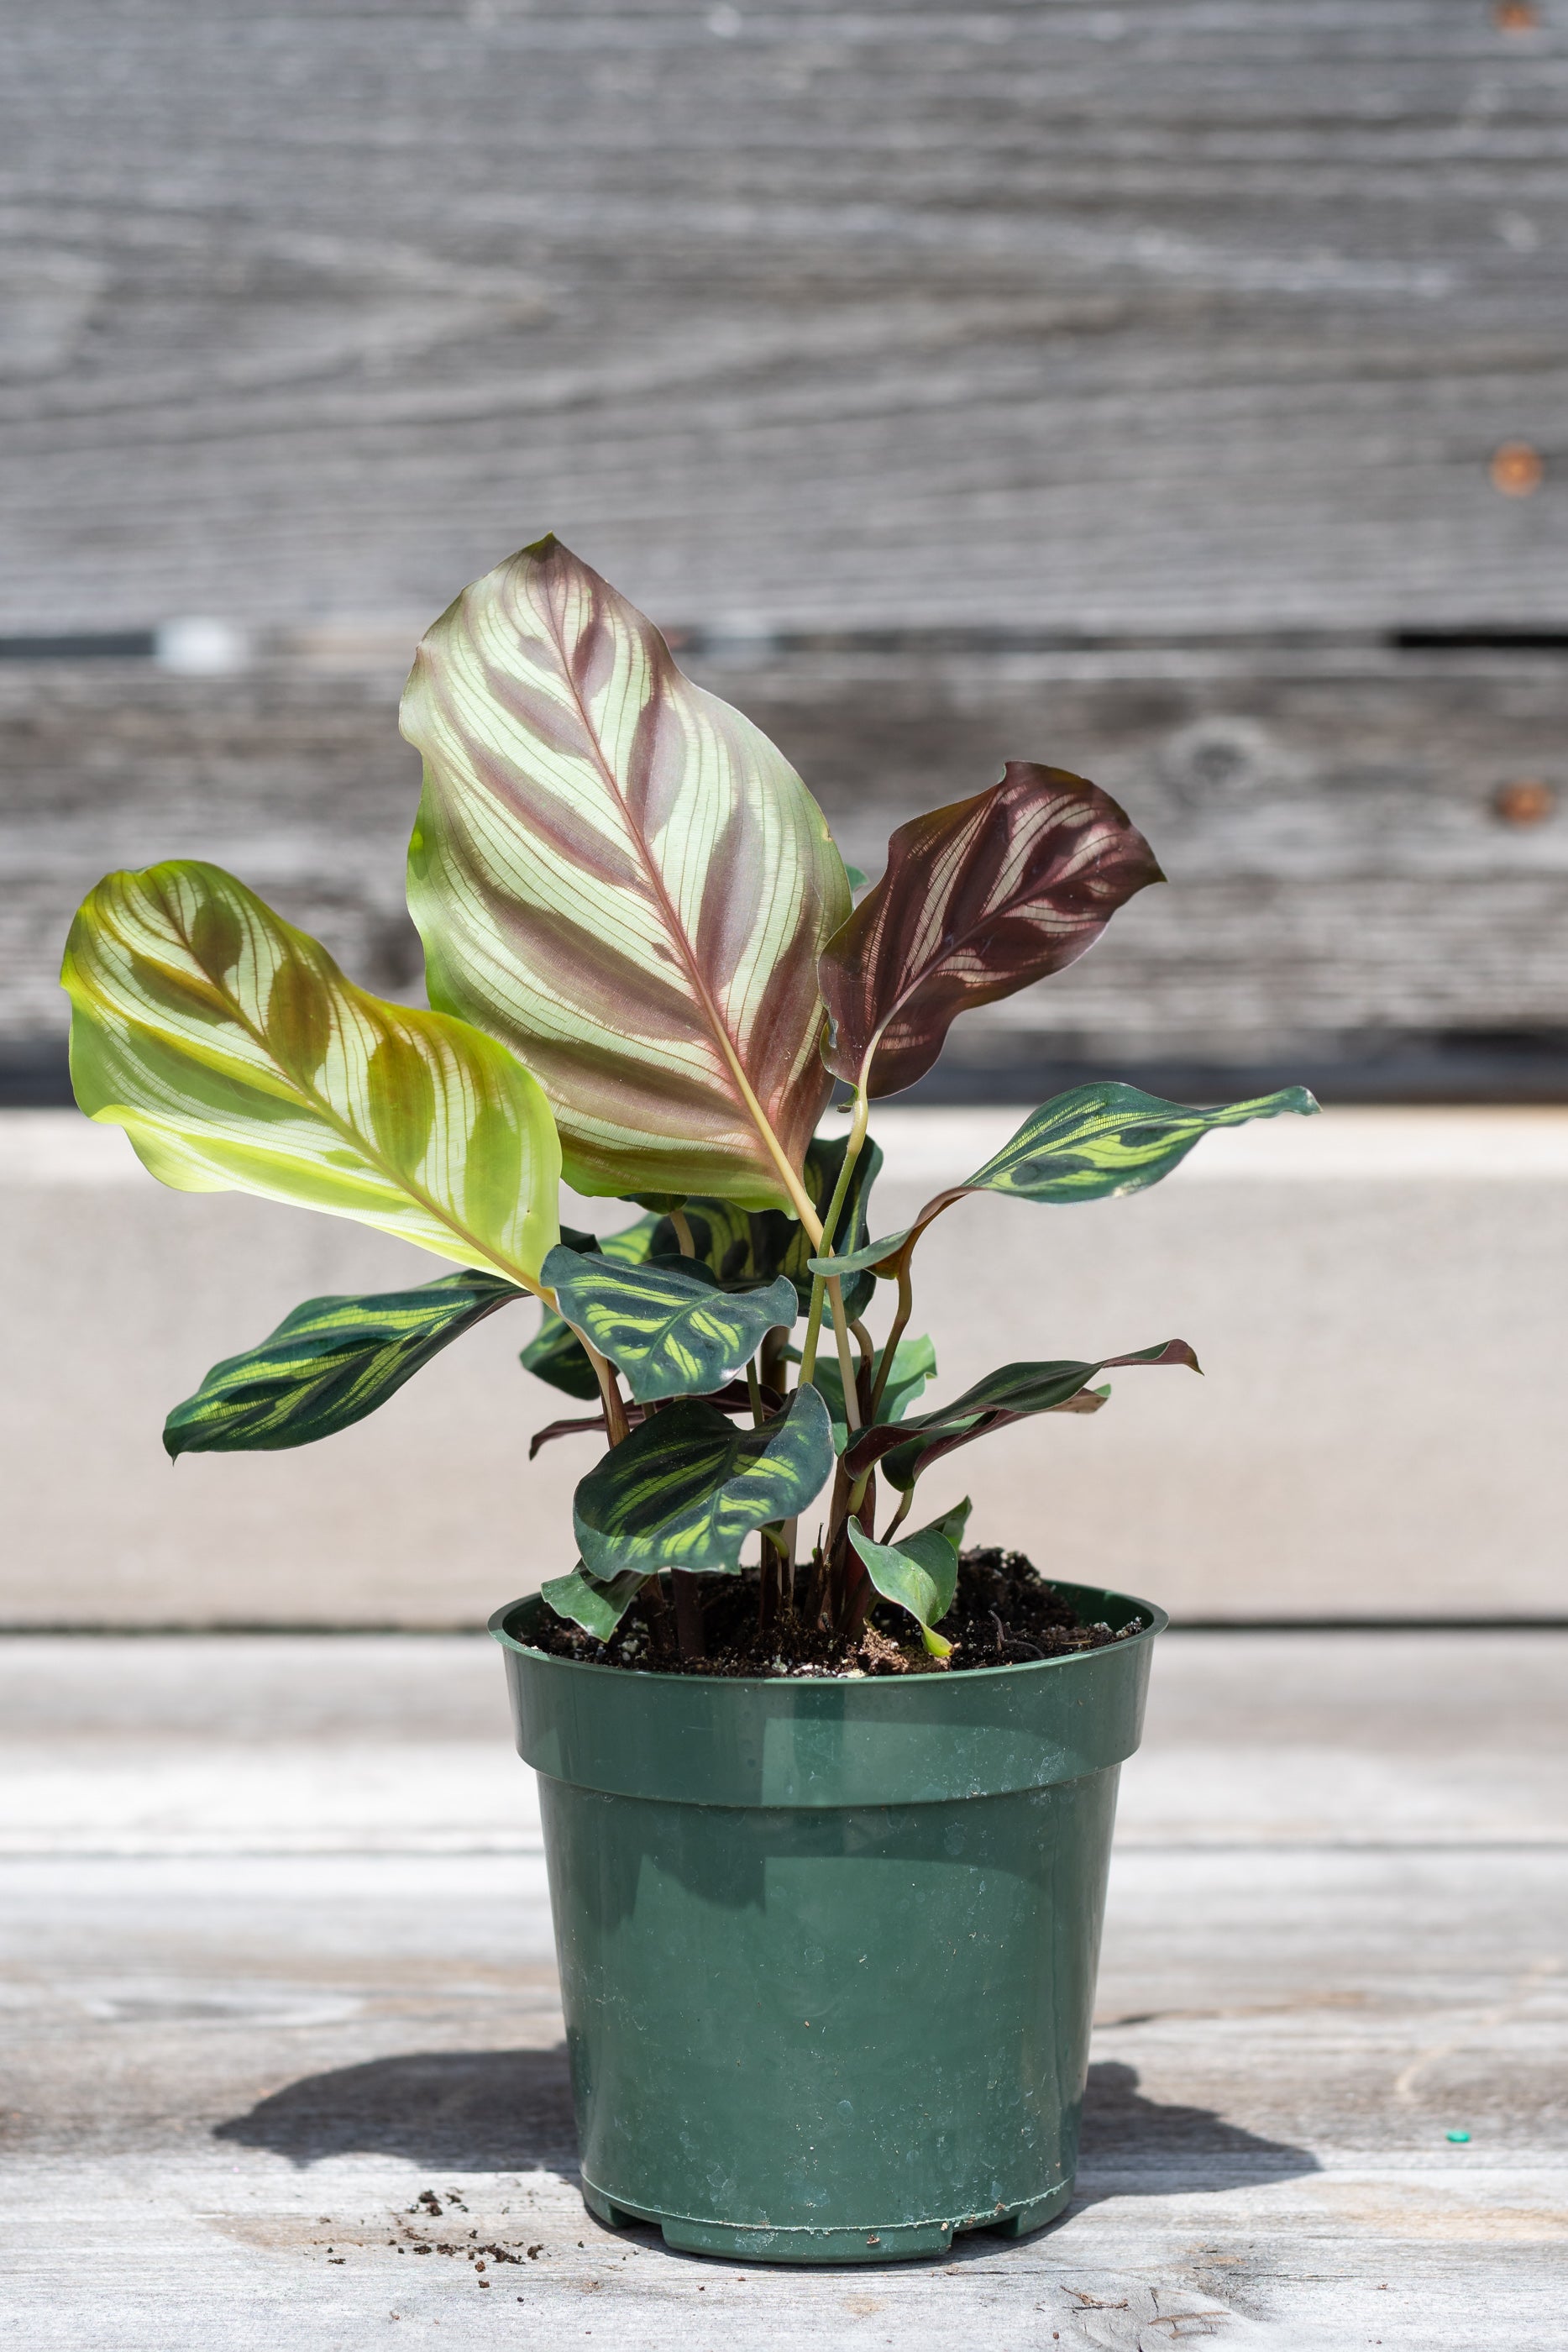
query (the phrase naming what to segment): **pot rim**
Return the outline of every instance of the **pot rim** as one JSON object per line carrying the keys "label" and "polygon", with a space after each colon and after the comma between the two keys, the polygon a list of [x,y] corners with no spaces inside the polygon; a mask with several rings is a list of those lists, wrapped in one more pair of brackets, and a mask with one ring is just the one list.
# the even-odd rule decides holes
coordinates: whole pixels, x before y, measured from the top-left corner
{"label": "pot rim", "polygon": [[[557,1656],[517,1637],[505,1622],[528,1604],[543,1601],[536,1590],[496,1609],[487,1622],[487,1632],[505,1648],[552,1668],[658,1685],[701,1684],[739,1691],[844,1685],[852,1680],[875,1685],[948,1682],[948,1676],[917,1675],[670,1675]],[[1143,1615],[1145,1621],[1136,1632],[1101,1648],[989,1666],[961,1667],[955,1672],[964,1681],[1026,1675],[1044,1669],[1070,1667],[1135,1649],[1168,1628],[1169,1614],[1156,1604],[1135,1595],[1054,1577],[1047,1580],[1056,1591],[1114,1601]]]}

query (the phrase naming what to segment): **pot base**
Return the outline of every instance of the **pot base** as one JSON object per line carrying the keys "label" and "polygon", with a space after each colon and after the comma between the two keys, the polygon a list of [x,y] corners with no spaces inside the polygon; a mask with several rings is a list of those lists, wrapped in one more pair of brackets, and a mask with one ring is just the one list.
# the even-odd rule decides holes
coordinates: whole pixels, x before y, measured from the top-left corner
{"label": "pot base", "polygon": [[1069,2203],[1073,2184],[1071,2179],[1043,2197],[994,2210],[990,2214],[871,2228],[743,2225],[707,2221],[632,2206],[608,2195],[584,2178],[581,2186],[584,2201],[595,2217],[613,2230],[638,2223],[658,2228],[670,2248],[733,2261],[825,2265],[861,2264],[923,2258],[949,2252],[955,2235],[985,2231],[1010,2241],[1029,2236],[1061,2216]]}

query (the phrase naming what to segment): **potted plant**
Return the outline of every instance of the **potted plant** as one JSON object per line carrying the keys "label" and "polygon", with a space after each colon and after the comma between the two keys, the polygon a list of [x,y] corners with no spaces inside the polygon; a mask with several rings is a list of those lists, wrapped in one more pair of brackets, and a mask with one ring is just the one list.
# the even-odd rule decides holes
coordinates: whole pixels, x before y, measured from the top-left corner
{"label": "potted plant", "polygon": [[[902,1230],[873,1239],[871,1107],[929,1069],[955,1017],[1070,964],[1159,868],[1116,803],[1074,774],[1015,761],[994,788],[898,828],[882,880],[861,897],[801,780],[748,720],[684,677],[654,627],[549,537],[464,592],[419,647],[402,721],[426,764],[408,873],[434,1010],[377,1001],[227,873],[194,861],[108,876],[79,909],[65,956],[77,1099],[178,1189],[243,1189],[378,1225],[450,1263],[434,1281],[391,1295],[308,1300],[256,1348],[217,1365],[166,1423],[169,1454],[295,1447],[359,1421],[473,1323],[532,1297],[546,1309],[524,1363],[591,1409],[536,1438],[601,1433],[604,1450],[575,1491],[576,1569],[497,1613],[521,1751],[539,1779],[588,2205],[606,2221],[653,2221],[674,2245],[776,2260],[872,2262],[945,2248],[956,2230],[1038,2228],[1070,2196],[1118,1765],[1135,1748],[1157,1608],[1120,1593],[1044,1580],[1014,1553],[961,1549],[968,1503],[911,1527],[925,1471],[1020,1417],[1100,1410],[1111,1365],[1197,1366],[1185,1341],[1004,1366],[946,1402],[922,1402],[936,1357],[911,1325],[917,1247],[934,1220],[975,1191],[1061,1205],[1155,1183],[1211,1129],[1315,1107],[1301,1089],[1199,1111],[1112,1082],[1077,1087],[1032,1113],[1001,1150]],[[628,1200],[643,1213],[602,1241],[558,1224],[561,1173],[580,1193]]]}

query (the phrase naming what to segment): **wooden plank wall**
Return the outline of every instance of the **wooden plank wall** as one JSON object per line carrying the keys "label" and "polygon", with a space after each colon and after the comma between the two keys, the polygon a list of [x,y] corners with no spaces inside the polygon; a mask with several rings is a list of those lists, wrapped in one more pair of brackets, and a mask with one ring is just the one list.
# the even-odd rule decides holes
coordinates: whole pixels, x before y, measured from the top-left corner
{"label": "wooden plank wall", "polygon": [[784,740],[863,864],[900,814],[986,783],[1007,752],[1056,758],[1121,790],[1155,834],[1177,887],[1142,901],[1082,971],[971,1033],[976,1076],[1109,1053],[1129,1068],[1337,1071],[1354,1091],[1555,1092],[1568,1087],[1568,0],[1018,0],[1015,5],[704,5],[667,0],[57,1],[11,16],[0,102],[0,493],[8,527],[0,634],[92,638],[206,614],[250,631],[255,662],[236,677],[179,680],[131,664],[11,661],[0,677],[6,814],[0,915],[0,1046],[16,1071],[58,1070],[54,954],[73,896],[111,859],[201,848],[230,859],[386,986],[409,977],[396,875],[411,782],[389,721],[400,652],[463,581],[549,525],[693,643],[695,665]]}

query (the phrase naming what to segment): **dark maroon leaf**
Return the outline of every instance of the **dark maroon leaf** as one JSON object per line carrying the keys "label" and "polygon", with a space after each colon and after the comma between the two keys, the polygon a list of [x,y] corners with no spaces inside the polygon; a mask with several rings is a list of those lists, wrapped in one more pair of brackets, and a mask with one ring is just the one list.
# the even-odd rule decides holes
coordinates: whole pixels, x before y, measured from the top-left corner
{"label": "dark maroon leaf", "polygon": [[1022,761],[1008,761],[1002,782],[972,799],[925,814],[894,831],[884,876],[831,939],[819,963],[820,983],[834,1025],[825,1057],[834,1074],[879,1097],[914,1084],[936,1060],[951,1022],[960,1011],[995,1001],[1068,965],[1092,945],[1113,913],[1139,889],[1164,877],[1147,844],[1115,802],[1092,783],[1069,772]]}

